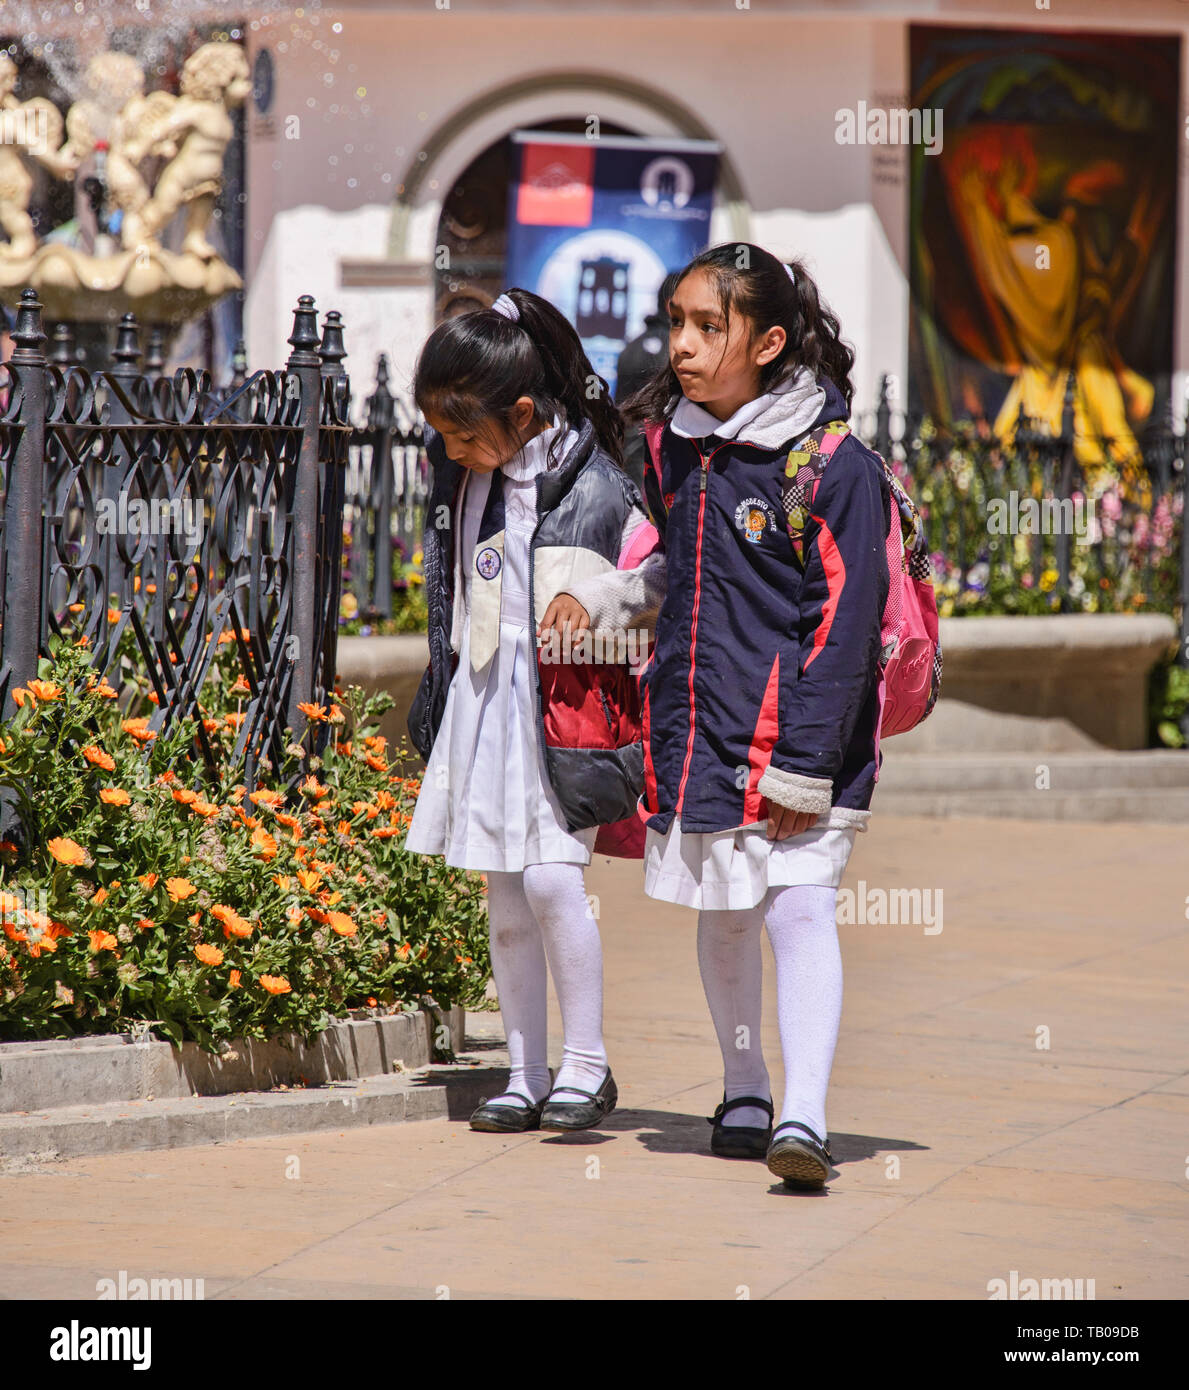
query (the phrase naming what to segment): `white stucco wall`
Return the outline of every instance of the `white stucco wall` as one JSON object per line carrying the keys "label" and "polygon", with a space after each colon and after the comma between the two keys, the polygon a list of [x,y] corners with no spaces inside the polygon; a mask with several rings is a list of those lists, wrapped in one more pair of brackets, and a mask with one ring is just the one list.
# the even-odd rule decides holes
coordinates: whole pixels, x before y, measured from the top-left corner
{"label": "white stucco wall", "polygon": [[[904,103],[907,94],[907,21],[1059,24],[1053,15],[1022,5],[1010,15],[964,3],[865,7],[844,15],[767,14],[725,6],[682,16],[633,9],[604,14],[582,10],[497,14],[440,10],[342,10],[293,36],[292,21],[257,27],[248,42],[272,47],[277,79],[272,139],[250,138],[246,325],[251,366],[278,365],[287,354],[292,309],[300,293],[314,293],[320,310],[341,309],[357,397],[368,393],[378,351],[388,352],[397,389],[404,387],[432,315],[430,284],[361,289],[339,287],[339,258],[387,256],[393,199],[426,143],[470,101],[520,79],[572,70],[628,79],[688,107],[733,157],[750,217],[748,235],[781,256],[804,255],[857,351],[857,407],[870,407],[881,371],[905,380],[907,343],[907,159],[904,151],[835,143],[836,109]],[[599,89],[597,82],[567,97],[530,92],[475,121],[426,166],[404,241],[407,256],[429,260],[442,195],[473,156],[508,130],[551,117],[601,115],[647,134],[688,133],[670,116],[628,96]],[[1189,6],[1167,1],[1136,6],[1120,27],[1189,33]],[[1059,28],[1104,27],[1103,6],[1084,1],[1062,7]],[[1178,368],[1189,362],[1185,312],[1178,312],[1175,351]],[[1186,303],[1186,238],[1182,230],[1178,256],[1179,305]],[[711,227],[715,239],[734,234],[724,210]],[[285,140],[286,117],[300,115],[300,139]],[[1181,186],[1180,226],[1187,227],[1186,189]]]}

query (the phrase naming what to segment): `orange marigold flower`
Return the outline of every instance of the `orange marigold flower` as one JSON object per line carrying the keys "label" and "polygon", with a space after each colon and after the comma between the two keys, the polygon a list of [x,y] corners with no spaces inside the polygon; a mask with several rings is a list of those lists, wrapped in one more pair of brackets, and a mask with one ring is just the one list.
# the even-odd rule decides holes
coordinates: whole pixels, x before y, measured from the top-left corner
{"label": "orange marigold flower", "polygon": [[200,962],[209,966],[217,966],[222,964],[224,957],[223,952],[218,948],[212,945],[201,943],[194,947],[194,953]]}
{"label": "orange marigold flower", "polygon": [[276,819],[280,824],[293,831],[295,839],[300,839],[302,831],[300,819],[286,813],[276,812]]}
{"label": "orange marigold flower", "polygon": [[383,924],[385,919],[385,915],[382,909],[377,909],[372,912],[371,917],[374,924],[378,926]]}
{"label": "orange marigold flower", "polygon": [[191,808],[195,813],[207,818],[217,814],[219,810],[218,806],[201,799],[197,799],[191,804]]}
{"label": "orange marigold flower", "polygon": [[288,892],[290,888],[291,882],[290,876],[286,874],[278,874],[273,876],[274,883],[283,891]]}
{"label": "orange marigold flower", "polygon": [[121,806],[129,805],[132,799],[125,789],[107,787],[100,790],[100,799],[107,804]]}
{"label": "orange marigold flower", "polygon": [[325,720],[327,711],[325,706],[307,702],[299,702],[297,708],[310,720],[315,722]]}
{"label": "orange marigold flower", "polygon": [[171,768],[158,776],[155,781],[159,783],[168,785],[177,780],[177,775]]}
{"label": "orange marigold flower", "polygon": [[30,679],[27,684],[28,689],[39,701],[51,702],[58,699],[61,693],[61,688],[53,682],[36,679]]}
{"label": "orange marigold flower", "polygon": [[196,911],[186,919],[191,926],[196,926],[200,923],[201,917],[201,911]]}
{"label": "orange marigold flower", "polygon": [[261,975],[259,981],[262,988],[272,995],[278,995],[291,992],[291,987],[288,981],[283,977],[267,975]]}
{"label": "orange marigold flower", "polygon": [[376,795],[375,800],[377,805],[380,809],[389,810],[396,806],[396,799],[391,793],[385,790],[381,790]]}
{"label": "orange marigold flower", "polygon": [[84,610],[86,605],[82,602],[79,602],[68,605],[68,610],[72,613],[78,613]]}
{"label": "orange marigold flower", "polygon": [[241,987],[241,971],[238,969],[232,969],[229,973],[229,988],[237,988]]}
{"label": "orange marigold flower", "polygon": [[244,675],[241,672],[234,683],[229,689],[229,693],[234,694],[251,694],[250,687]]}
{"label": "orange marigold flower", "polygon": [[219,721],[211,718],[202,719],[202,725],[205,731],[209,733],[216,731],[220,726]]}
{"label": "orange marigold flower", "polygon": [[326,924],[329,919],[328,914],[319,908],[307,907],[305,910],[310,919],[320,924]]}
{"label": "orange marigold flower", "polygon": [[343,711],[339,705],[332,703],[327,721],[337,724],[345,722],[345,716]]}
{"label": "orange marigold flower", "polygon": [[313,892],[320,885],[322,878],[321,874],[313,870],[302,869],[297,871],[297,878],[302,888],[309,892]]}
{"label": "orange marigold flower", "polygon": [[115,763],[113,758],[103,750],[93,745],[82,749],[82,755],[90,762],[109,772],[115,770]]}
{"label": "orange marigold flower", "polygon": [[93,895],[90,901],[90,906],[95,907],[102,905],[106,900],[108,896],[108,890],[104,887],[100,887]]}
{"label": "orange marigold flower", "polygon": [[159,707],[160,703],[160,699],[155,691],[150,691],[145,695],[149,702]]}
{"label": "orange marigold flower", "polygon": [[319,799],[329,794],[330,788],[321,784],[315,775],[311,774],[304,779],[301,785],[301,792]]}
{"label": "orange marigold flower", "polygon": [[15,704],[19,707],[23,707],[28,692],[22,688],[17,687],[12,689],[11,696]]}
{"label": "orange marigold flower", "polygon": [[241,724],[246,717],[242,712],[229,712],[224,717],[225,723],[232,728],[238,730]]}
{"label": "orange marigold flower", "polygon": [[387,741],[386,736],[380,735],[375,735],[366,737],[362,740],[365,745],[373,749],[382,750],[386,748]]}
{"label": "orange marigold flower", "polygon": [[114,624],[119,622],[121,615],[121,610],[116,608],[109,607],[107,611],[107,616],[109,624]]}
{"label": "orange marigold flower", "polygon": [[250,842],[253,852],[259,852],[263,858],[267,860],[275,857],[277,850],[277,839],[262,827],[258,826],[253,831]]}
{"label": "orange marigold flower", "polygon": [[345,820],[340,820],[337,824],[336,829],[337,833],[345,836],[349,835],[350,827],[350,823]]}
{"label": "orange marigold flower", "polygon": [[149,930],[155,928],[156,924],[153,920],[143,917],[135,923],[136,930],[140,931]]}
{"label": "orange marigold flower", "polygon": [[52,856],[60,863],[70,865],[80,865],[86,863],[87,853],[83,847],[67,837],[55,837],[48,842],[47,847]]}
{"label": "orange marigold flower", "polygon": [[111,686],[105,678],[100,683],[95,693],[101,697],[107,699],[111,699],[118,698],[118,690]]}
{"label": "orange marigold flower", "polygon": [[295,925],[303,919],[303,912],[301,908],[295,905],[291,905],[286,912],[286,917],[289,922]]}
{"label": "orange marigold flower", "polygon": [[234,914],[224,922],[224,934],[229,940],[231,937],[244,938],[250,937],[254,928],[252,923],[236,914]]}
{"label": "orange marigold flower", "polygon": [[352,744],[350,740],[339,743],[339,752],[346,757],[350,757],[352,752]]}
{"label": "orange marigold flower", "polygon": [[173,789],[172,796],[175,801],[181,804],[190,805],[199,799],[198,793],[191,789],[187,788]]}
{"label": "orange marigold flower", "polygon": [[116,936],[108,932],[100,930],[90,930],[88,934],[91,952],[96,953],[102,950],[115,950],[118,944]]}
{"label": "orange marigold flower", "polygon": [[395,826],[387,826],[370,831],[373,838],[390,838],[400,834],[400,828]]}
{"label": "orange marigold flower", "polygon": [[165,882],[167,891],[172,901],[181,902],[197,891],[194,885],[187,879],[183,877],[170,877]]}
{"label": "orange marigold flower", "polygon": [[411,953],[411,949],[408,943],[402,943],[397,949],[397,954],[403,959],[407,959]]}
{"label": "orange marigold flower", "polygon": [[139,742],[146,742],[154,739],[158,736],[155,731],[151,731],[147,728],[148,720],[147,716],[123,721],[121,727],[126,732],[134,739]]}
{"label": "orange marigold flower", "polygon": [[369,753],[365,759],[368,766],[374,770],[379,771],[386,771],[387,764],[383,759]]}
{"label": "orange marigold flower", "polygon": [[151,890],[156,884],[158,880],[158,875],[154,872],[150,872],[137,876],[137,881],[146,888]]}
{"label": "orange marigold flower", "polygon": [[368,996],[367,1001],[367,1005],[370,1007],[377,1007],[378,1003],[377,999],[372,996]]}
{"label": "orange marigold flower", "polygon": [[336,933],[345,937],[350,937],[357,934],[357,926],[347,912],[332,911],[328,915],[329,924]]}
{"label": "orange marigold flower", "polygon": [[284,796],[275,790],[260,789],[250,794],[249,798],[254,804],[274,807],[284,803]]}

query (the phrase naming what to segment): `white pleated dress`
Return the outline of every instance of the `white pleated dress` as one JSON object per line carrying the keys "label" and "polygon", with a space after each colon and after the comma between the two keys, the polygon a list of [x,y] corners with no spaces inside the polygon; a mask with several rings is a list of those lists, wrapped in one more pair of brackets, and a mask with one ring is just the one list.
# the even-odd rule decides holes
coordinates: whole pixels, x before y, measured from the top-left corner
{"label": "white pleated dress", "polygon": [[[536,635],[529,607],[530,540],[536,524],[536,476],[546,468],[548,450],[558,425],[533,438],[503,469],[505,516],[498,648],[479,672],[471,669],[470,629],[471,587],[476,580],[475,549],[481,517],[490,491],[492,474],[466,474],[455,518],[457,546],[455,574],[456,593],[461,593],[458,667],[448,690],[442,721],[422,781],[405,848],[418,854],[443,855],[448,865],[471,870],[515,872],[535,863],[589,863],[597,829],[568,832],[557,798],[549,784],[540,747],[535,680]],[[570,430],[560,447],[563,458],[578,438]]]}

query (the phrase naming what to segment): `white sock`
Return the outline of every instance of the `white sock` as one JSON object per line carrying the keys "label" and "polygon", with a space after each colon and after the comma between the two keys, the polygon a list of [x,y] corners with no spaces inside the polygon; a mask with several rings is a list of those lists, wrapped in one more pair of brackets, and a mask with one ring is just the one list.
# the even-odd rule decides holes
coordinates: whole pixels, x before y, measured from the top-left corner
{"label": "white sock", "polygon": [[778,1017],[785,1072],[785,1096],[778,1123],[798,1121],[809,1126],[822,1141],[827,1138],[825,1107],[831,1068],[840,1025],[843,987],[841,958],[836,925],[836,889],[812,885],[769,889],[766,901],[766,923],[776,965]]}
{"label": "white sock", "polygon": [[564,1044],[562,1064],[557,1074],[554,1100],[584,1102],[588,1097],[564,1090],[568,1085],[593,1094],[599,1090],[608,1069],[602,1031],[603,979],[601,944],[597,924],[586,900],[583,866],[567,862],[528,865],[523,872],[524,893],[538,923],[562,1015]]}
{"label": "white sock", "polygon": [[[539,1101],[548,1093],[550,1081],[547,1063],[547,1035],[546,962],[540,928],[525,896],[521,872],[487,872],[490,945],[492,968],[507,1040],[511,1071],[508,1089]],[[493,1097],[488,1103],[526,1109],[524,1103],[509,1096]]]}
{"label": "white sock", "polygon": [[[751,909],[736,911],[700,911],[698,919],[697,945],[700,973],[724,1062],[724,1090],[727,1100],[746,1095],[770,1098],[770,1084],[761,1046],[762,977],[761,934],[763,916],[762,905]],[[768,1127],[768,1114],[755,1107],[740,1107],[728,1113],[722,1120],[724,1126]]]}

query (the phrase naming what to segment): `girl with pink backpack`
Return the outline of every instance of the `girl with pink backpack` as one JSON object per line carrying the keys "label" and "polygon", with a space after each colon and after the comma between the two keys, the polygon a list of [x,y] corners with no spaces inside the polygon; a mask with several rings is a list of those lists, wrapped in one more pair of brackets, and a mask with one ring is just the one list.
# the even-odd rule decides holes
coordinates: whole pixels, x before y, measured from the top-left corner
{"label": "girl with pink backpack", "polygon": [[[857,833],[865,828],[880,762],[879,735],[912,726],[931,709],[940,673],[935,606],[913,505],[880,457],[863,446],[848,428],[853,354],[803,266],[787,267],[760,246],[733,243],[706,251],[685,268],[672,294],[669,363],[624,409],[625,417],[646,422],[651,454],[645,492],[666,552],[667,586],[652,654],[641,675],[646,814],[645,892],[698,910],[698,961],[724,1064],[724,1097],[712,1118],[711,1151],[722,1157],[760,1159],[790,1187],[821,1188],[830,1171],[825,1102],[841,1014],[842,972],[835,918],[836,893]],[[778,1125],[761,1048],[761,930],[766,926],[774,954],[785,1089]]]}

